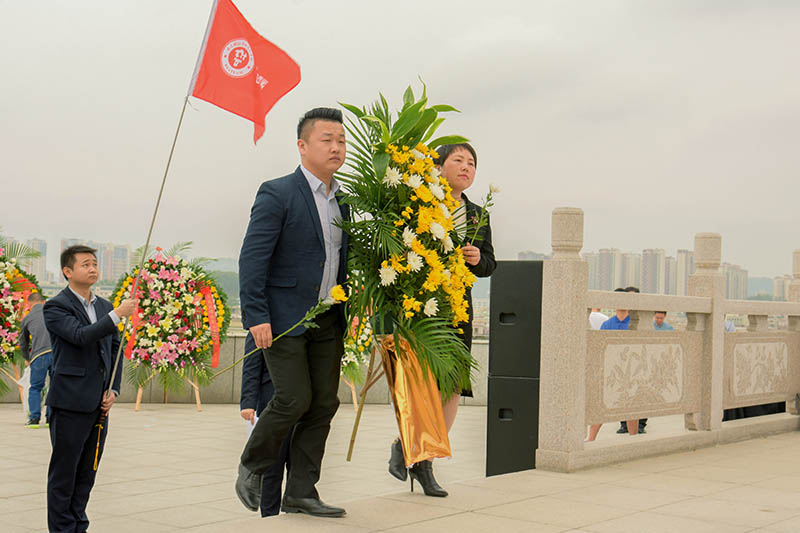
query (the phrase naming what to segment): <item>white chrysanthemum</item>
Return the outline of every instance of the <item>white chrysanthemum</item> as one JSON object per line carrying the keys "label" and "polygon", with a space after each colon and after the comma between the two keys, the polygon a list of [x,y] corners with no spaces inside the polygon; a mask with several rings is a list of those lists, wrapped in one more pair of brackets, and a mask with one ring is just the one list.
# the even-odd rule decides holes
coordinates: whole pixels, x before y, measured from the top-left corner
{"label": "white chrysanthemum", "polygon": [[420,159],[425,159],[426,157],[424,154],[419,151],[415,149],[412,149],[410,153],[416,158],[422,160]]}
{"label": "white chrysanthemum", "polygon": [[435,197],[440,201],[444,199],[445,195],[444,191],[438,184],[434,183],[433,183],[429,185],[429,189],[434,196]]}
{"label": "white chrysanthemum", "polygon": [[431,176],[433,179],[438,181],[440,179],[441,175],[441,174],[438,168],[434,167],[431,171]]}
{"label": "white chrysanthemum", "polygon": [[499,187],[491,183],[489,188],[491,193],[498,193],[502,190]]}
{"label": "white chrysanthemum", "polygon": [[435,298],[430,298],[425,304],[423,311],[426,316],[433,316],[437,314],[438,310],[438,304]]}
{"label": "white chrysanthemum", "polygon": [[322,303],[325,305],[331,306],[337,303],[337,300],[331,296],[328,296],[323,299]]}
{"label": "white chrysanthemum", "polygon": [[385,267],[381,267],[379,271],[380,281],[382,286],[387,286],[393,284],[397,276],[397,272],[390,266]]}
{"label": "white chrysanthemum", "polygon": [[404,242],[405,246],[410,248],[413,244],[413,240],[417,237],[415,233],[410,227],[406,226],[403,231],[402,237]]}
{"label": "white chrysanthemum", "polygon": [[402,174],[395,168],[391,166],[387,168],[385,175],[382,182],[390,187],[395,187],[402,182]]}
{"label": "white chrysanthemum", "polygon": [[445,253],[450,253],[454,248],[454,244],[449,234],[445,237],[443,244],[443,246]]}
{"label": "white chrysanthemum", "polygon": [[418,254],[410,250],[407,255],[407,262],[409,267],[413,272],[417,272],[424,266],[424,262],[422,257]]}
{"label": "white chrysanthemum", "polygon": [[443,270],[442,274],[445,278],[450,279],[451,277],[451,271],[450,273],[449,269],[446,269],[444,270]]}
{"label": "white chrysanthemum", "polygon": [[439,206],[441,209],[446,219],[451,217],[451,214],[449,210],[445,204],[444,203],[440,203]]}
{"label": "white chrysanthemum", "polygon": [[423,180],[419,175],[413,174],[412,175],[408,177],[406,183],[410,188],[415,189],[419,187],[423,184]]}
{"label": "white chrysanthemum", "polygon": [[430,231],[433,236],[437,239],[443,241],[446,236],[446,232],[442,225],[437,222],[431,222],[430,227]]}

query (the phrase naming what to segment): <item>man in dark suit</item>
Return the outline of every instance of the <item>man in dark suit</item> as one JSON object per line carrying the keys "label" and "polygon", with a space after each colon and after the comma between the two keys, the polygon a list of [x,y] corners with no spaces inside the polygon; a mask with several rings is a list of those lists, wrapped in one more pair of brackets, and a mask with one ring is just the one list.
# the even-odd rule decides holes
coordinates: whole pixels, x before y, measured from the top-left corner
{"label": "man in dark suit", "polygon": [[[95,466],[102,453],[108,428],[108,414],[119,392],[122,372],[121,364],[113,379],[113,393],[108,393],[114,361],[119,342],[117,326],[122,318],[130,316],[135,308],[135,300],[125,300],[115,310],[110,302],[93,294],[91,288],[98,278],[98,264],[94,249],[80,245],[67,248],[61,254],[62,272],[69,286],[45,303],[43,312],[46,326],[51,339],[53,359],[53,375],[46,403],[51,408],[50,431],[52,450],[47,482],[48,526],[50,532],[81,533],[88,529],[89,521],[85,511],[96,476]],[[107,417],[101,429],[97,424],[101,414]]]}
{"label": "man in dark suit", "polygon": [[281,509],[286,512],[301,512],[317,516],[338,517],[345,515],[345,510],[321,502],[315,486],[319,479],[322,459],[331,421],[339,405],[337,394],[343,348],[344,314],[339,304],[315,319],[316,328],[298,327],[274,343],[272,338],[291,328],[336,285],[345,282],[347,235],[335,224],[338,219],[347,217],[346,204],[339,205],[336,196],[339,186],[333,176],[345,160],[346,144],[341,111],[328,108],[316,108],[306,113],[299,122],[297,132],[301,164],[292,174],[262,183],[254,202],[239,261],[242,320],[263,352],[275,390],[274,395],[259,419],[241,456],[236,491],[244,506],[253,511],[259,509],[262,474],[278,460],[282,443],[294,426],[290,449],[291,468],[288,475]]}
{"label": "man in dark suit", "polygon": [[[274,387],[263,357],[259,353],[244,359],[242,366],[242,380],[240,406],[242,418],[253,423],[257,415],[261,416],[268,403],[274,395]],[[260,508],[262,517],[273,516],[279,514],[280,508],[284,469],[290,469],[289,456],[290,435],[286,438],[281,446],[279,458],[262,476],[262,487]],[[256,347],[252,334],[248,333],[245,343],[244,353],[248,354],[254,351]]]}

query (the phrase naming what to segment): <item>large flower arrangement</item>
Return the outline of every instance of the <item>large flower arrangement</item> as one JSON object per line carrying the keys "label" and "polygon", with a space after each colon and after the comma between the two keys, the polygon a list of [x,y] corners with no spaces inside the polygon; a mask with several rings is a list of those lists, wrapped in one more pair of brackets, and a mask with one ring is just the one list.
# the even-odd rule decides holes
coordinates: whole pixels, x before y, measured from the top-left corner
{"label": "large flower arrangement", "polygon": [[431,138],[444,119],[438,116],[440,112],[455,111],[450,105],[428,106],[425,91],[417,101],[410,87],[405,93],[403,106],[395,121],[384,97],[369,108],[342,104],[352,115],[345,124],[349,135],[348,170],[339,176],[354,218],[341,224],[350,237],[348,252],[349,284],[354,290],[348,311],[361,322],[375,316],[377,331],[391,331],[407,340],[423,367],[431,370],[443,394],[450,395],[466,386],[474,361],[457,335],[457,325],[468,320],[465,293],[475,279],[464,262],[454,221],[454,213],[459,207],[451,195],[448,183],[438,172],[434,164],[436,146],[467,140],[458,136]]}
{"label": "large flower arrangement", "polygon": [[[176,255],[166,254],[158,247],[155,254],[145,262],[136,294],[139,299],[138,307],[124,332],[125,354],[130,360],[127,373],[129,382],[140,387],[156,375],[167,389],[175,389],[195,380],[202,385],[208,384],[212,378],[210,368],[217,367],[220,343],[226,338],[230,317],[226,295],[207,274],[199,264],[193,264]],[[118,306],[122,299],[131,295],[138,271],[138,267],[120,279],[114,292],[114,305]]]}
{"label": "large flower arrangement", "polygon": [[[20,322],[27,310],[27,298],[29,294],[40,291],[36,278],[18,267],[16,259],[5,255],[5,250],[0,246],[0,372],[9,375],[6,369],[10,364],[21,364],[21,355],[18,348],[20,329]],[[0,393],[9,390],[4,382],[0,381]]]}

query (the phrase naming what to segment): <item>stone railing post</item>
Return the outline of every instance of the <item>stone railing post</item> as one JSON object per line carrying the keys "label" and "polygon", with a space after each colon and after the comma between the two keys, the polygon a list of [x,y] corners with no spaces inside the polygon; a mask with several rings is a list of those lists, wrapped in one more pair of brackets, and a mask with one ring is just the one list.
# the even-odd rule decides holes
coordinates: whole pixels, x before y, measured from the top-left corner
{"label": "stone railing post", "polygon": [[570,454],[583,450],[583,443],[586,433],[585,415],[586,387],[587,315],[588,265],[579,255],[583,242],[584,212],[577,208],[556,208],[552,215],[552,240],[553,258],[543,264],[539,429],[539,438],[536,461],[537,468],[560,471],[572,471]]}
{"label": "stone railing post", "polygon": [[[688,295],[693,296],[711,297],[712,301],[712,312],[702,325],[704,337],[701,367],[701,411],[695,414],[691,422],[687,416],[687,428],[703,430],[713,430],[720,429],[723,415],[723,384],[725,280],[720,271],[722,239],[720,235],[715,233],[700,233],[695,236],[694,253],[696,272],[688,278]],[[701,325],[695,320],[696,326]]]}
{"label": "stone railing post", "polygon": [[[788,302],[800,302],[800,249],[793,251],[793,258],[792,279],[789,286]],[[786,401],[787,412],[796,415],[800,415],[800,395],[797,395],[793,401]],[[794,332],[800,332],[800,316],[788,316],[788,330]]]}

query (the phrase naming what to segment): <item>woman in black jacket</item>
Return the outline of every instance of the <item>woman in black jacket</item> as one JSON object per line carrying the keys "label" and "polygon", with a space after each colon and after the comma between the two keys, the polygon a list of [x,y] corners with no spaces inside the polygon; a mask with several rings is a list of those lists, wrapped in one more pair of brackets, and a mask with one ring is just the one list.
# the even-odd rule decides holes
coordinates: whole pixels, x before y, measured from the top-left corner
{"label": "woman in black jacket", "polygon": [[[468,267],[476,277],[489,277],[496,268],[496,263],[491,238],[491,230],[487,213],[485,217],[485,225],[475,233],[475,228],[480,218],[482,208],[469,200],[464,192],[474,183],[477,161],[477,155],[473,147],[466,143],[440,146],[437,150],[439,156],[436,161],[437,167],[452,188],[451,195],[463,207],[454,214],[456,227],[462,245],[461,249]],[[407,472],[422,485],[425,495],[443,497],[448,494],[436,481],[432,474],[432,461],[423,461],[412,466]],[[392,444],[389,472],[399,479],[404,481],[407,475],[401,443],[399,439]],[[472,397],[472,391],[466,389],[443,401],[443,413],[448,433],[456,417],[460,396]],[[470,351],[472,343],[472,321],[474,314],[472,302],[471,289],[467,289],[465,297],[469,303],[469,321],[458,325],[461,331],[459,336]]]}

